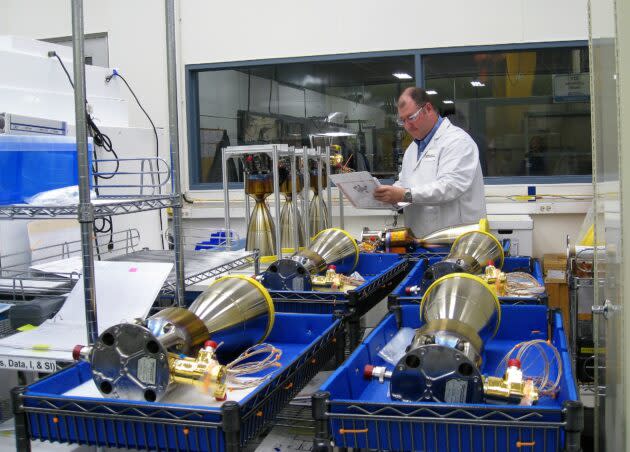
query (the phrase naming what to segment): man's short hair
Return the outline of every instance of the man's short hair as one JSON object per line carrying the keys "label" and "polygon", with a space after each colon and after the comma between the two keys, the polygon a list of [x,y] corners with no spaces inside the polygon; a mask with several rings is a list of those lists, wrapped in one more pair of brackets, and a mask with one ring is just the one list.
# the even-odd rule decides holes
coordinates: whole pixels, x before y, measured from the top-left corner
{"label": "man's short hair", "polygon": [[403,107],[406,103],[406,96],[410,97],[419,108],[426,103],[432,103],[429,97],[424,89],[419,87],[409,87],[404,90],[398,100],[398,106],[399,108]]}

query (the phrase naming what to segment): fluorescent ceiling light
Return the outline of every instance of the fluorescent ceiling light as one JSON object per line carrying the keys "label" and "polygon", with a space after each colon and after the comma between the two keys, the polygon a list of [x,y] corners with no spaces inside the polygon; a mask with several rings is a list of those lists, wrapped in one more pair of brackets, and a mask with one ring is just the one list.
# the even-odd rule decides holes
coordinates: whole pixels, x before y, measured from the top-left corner
{"label": "fluorescent ceiling light", "polygon": [[353,136],[356,134],[349,132],[341,131],[333,132],[335,131],[331,132],[327,132],[319,134],[319,135],[333,137],[342,137]]}
{"label": "fluorescent ceiling light", "polygon": [[486,85],[482,82],[478,80],[474,80],[469,83],[474,87],[485,87]]}
{"label": "fluorescent ceiling light", "polygon": [[398,78],[399,79],[412,79],[412,76],[406,73],[393,73],[392,75]]}
{"label": "fluorescent ceiling light", "polygon": [[439,93],[435,90],[427,90],[426,93],[428,95],[436,95]]}
{"label": "fluorescent ceiling light", "polygon": [[443,100],[443,103],[446,104],[452,104],[455,102],[452,100],[450,100],[446,99],[448,100]]}

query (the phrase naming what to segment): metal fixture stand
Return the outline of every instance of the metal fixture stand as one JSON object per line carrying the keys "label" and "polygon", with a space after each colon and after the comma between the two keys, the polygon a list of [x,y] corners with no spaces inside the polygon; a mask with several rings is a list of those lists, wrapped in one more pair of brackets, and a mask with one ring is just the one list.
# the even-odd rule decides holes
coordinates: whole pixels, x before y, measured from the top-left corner
{"label": "metal fixture stand", "polygon": [[[317,159],[318,189],[318,198],[320,209],[318,210],[322,213],[324,212],[324,208],[322,179],[323,168],[322,161],[322,152],[321,147],[317,147],[316,152]],[[319,215],[319,230],[324,229],[324,219],[323,215]],[[330,227],[333,224],[329,223]],[[330,176],[327,174],[327,178]]]}
{"label": "metal fixture stand", "polygon": [[327,190],[328,212],[328,223],[331,228],[333,224],[332,219],[333,218],[332,211],[332,194],[330,177],[331,173],[330,162],[330,146],[325,146],[325,165],[327,177]]}
{"label": "metal fixture stand", "polygon": [[296,188],[297,180],[297,161],[295,153],[295,150],[292,146],[289,151],[291,162],[291,171],[292,201],[291,205],[293,218],[294,252],[298,252],[300,244],[299,241],[299,223],[298,219],[299,213],[297,205],[298,201],[297,194],[297,186]]}
{"label": "metal fixture stand", "polygon": [[307,247],[310,243],[311,239],[310,226],[310,184],[309,157],[309,148],[303,147],[302,149],[304,181],[302,195],[303,208],[302,211],[304,215],[304,219],[305,241]]}
{"label": "metal fixture stand", "polygon": [[[226,234],[230,229],[230,216],[229,183],[227,171],[227,162],[229,158],[235,157],[240,155],[261,153],[270,154],[272,158],[272,163],[274,198],[275,205],[274,212],[276,247],[276,254],[280,259],[282,255],[280,236],[280,224],[279,226],[280,214],[279,167],[279,156],[291,156],[292,149],[286,145],[268,145],[234,146],[223,148],[222,157],[223,184],[224,190],[224,202],[225,224]],[[250,218],[250,203],[249,196],[245,192],[244,197],[246,228],[249,224]],[[228,232],[228,248],[231,243]],[[295,220],[298,220],[296,215]]]}

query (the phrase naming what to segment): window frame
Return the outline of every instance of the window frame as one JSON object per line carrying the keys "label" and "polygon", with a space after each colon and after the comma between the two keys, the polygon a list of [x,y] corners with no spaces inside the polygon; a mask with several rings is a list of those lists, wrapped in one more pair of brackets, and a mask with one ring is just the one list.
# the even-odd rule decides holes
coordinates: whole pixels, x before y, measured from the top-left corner
{"label": "window frame", "polygon": [[[209,70],[224,70],[239,67],[257,66],[278,64],[335,61],[397,56],[414,56],[414,61],[416,86],[424,86],[425,80],[423,57],[431,55],[487,52],[531,50],[572,47],[588,47],[588,40],[572,40],[568,41],[541,42],[468,46],[441,47],[435,48],[338,54],[236,61],[212,63],[190,64],[185,66],[185,85],[187,129],[188,183],[190,191],[223,189],[223,184],[219,182],[207,183],[199,183],[198,176],[201,163],[199,148],[199,134],[200,126],[198,73]],[[506,185],[592,183],[592,172],[591,175],[531,176],[518,176],[484,177],[484,183],[488,185]],[[242,188],[242,182],[230,182],[228,188]],[[589,72],[592,64],[589,60]]]}

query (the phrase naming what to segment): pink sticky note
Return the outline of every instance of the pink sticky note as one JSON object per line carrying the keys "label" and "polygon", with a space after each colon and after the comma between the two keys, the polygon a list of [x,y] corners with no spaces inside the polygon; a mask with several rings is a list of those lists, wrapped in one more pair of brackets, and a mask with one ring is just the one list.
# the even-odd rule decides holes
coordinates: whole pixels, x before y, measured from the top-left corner
{"label": "pink sticky note", "polygon": [[137,272],[138,269],[135,267],[131,267],[129,270],[129,272]]}

